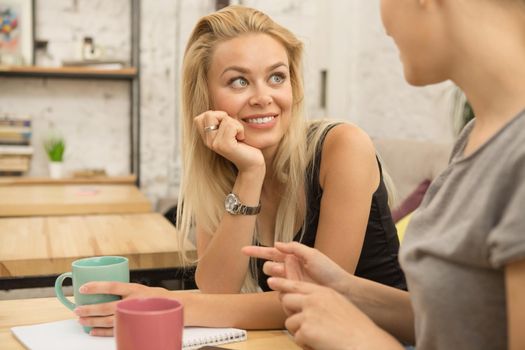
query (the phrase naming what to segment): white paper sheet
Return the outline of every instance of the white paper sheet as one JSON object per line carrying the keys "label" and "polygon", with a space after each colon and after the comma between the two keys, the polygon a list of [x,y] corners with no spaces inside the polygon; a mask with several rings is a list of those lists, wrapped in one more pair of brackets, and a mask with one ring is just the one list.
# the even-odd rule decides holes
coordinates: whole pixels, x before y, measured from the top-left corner
{"label": "white paper sheet", "polygon": [[[10,329],[16,337],[27,349],[34,350],[91,350],[95,349],[100,350],[116,350],[115,338],[111,337],[96,337],[86,334],[79,323],[75,319],[25,326],[14,327]],[[193,327],[185,327],[183,335],[183,349],[188,350],[193,350],[205,345],[216,345],[247,340],[247,334],[244,330],[233,328],[215,328]]]}

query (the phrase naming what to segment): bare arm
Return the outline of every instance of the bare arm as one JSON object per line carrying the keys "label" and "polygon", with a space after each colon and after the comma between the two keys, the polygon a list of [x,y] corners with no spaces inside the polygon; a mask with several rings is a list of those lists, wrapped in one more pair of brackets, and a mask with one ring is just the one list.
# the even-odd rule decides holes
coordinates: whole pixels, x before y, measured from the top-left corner
{"label": "bare arm", "polygon": [[319,180],[323,191],[319,220],[315,244],[315,248],[322,252],[348,272],[354,273],[360,256],[370,212],[372,197],[379,184],[379,171],[372,142],[364,132],[355,126],[347,124],[342,124],[335,127],[328,133],[323,146]]}
{"label": "bare arm", "polygon": [[[282,309],[277,292],[233,294],[210,294],[190,293],[172,292],[172,297],[176,299],[184,297],[183,301],[186,307],[185,320],[185,325],[217,327],[236,327],[246,329],[283,329],[284,325],[285,315]],[[183,294],[191,294],[191,296],[181,295]]]}
{"label": "bare arm", "polygon": [[506,287],[507,309],[508,335],[508,349],[512,350],[525,349],[525,334],[523,331],[523,326],[525,323],[525,293],[523,292],[525,289],[525,260],[521,260],[510,264],[505,268],[505,279]]}
{"label": "bare arm", "polygon": [[[242,247],[252,243],[256,216],[234,215],[225,213],[218,227],[213,236],[205,232],[197,225],[196,233],[199,262],[197,266],[195,277],[198,287],[202,292],[217,293],[238,293],[242,287],[244,279],[248,271],[249,258],[240,253]],[[232,192],[238,196],[244,204],[256,206],[259,202],[262,180],[259,174],[239,174]],[[261,175],[264,177],[264,168]]]}
{"label": "bare arm", "polygon": [[[180,301],[184,306],[185,326],[234,327],[246,329],[283,329],[285,316],[281,306],[277,292],[245,294],[204,294],[200,293],[171,291],[161,288],[155,288],[133,283],[109,282],[91,282],[84,285],[81,292],[88,294],[107,294],[120,295],[122,299],[133,298],[156,297],[174,298]],[[98,336],[113,336],[114,316],[117,301],[109,303],[97,304],[80,306],[75,309],[75,314],[80,317],[80,323],[86,326],[94,327],[91,334]]]}
{"label": "bare arm", "polygon": [[414,316],[409,294],[408,292],[365,279],[353,276],[348,276],[346,283],[346,290],[343,294],[369,317],[379,326],[398,339],[410,344],[414,344],[415,339],[414,328]]}
{"label": "bare arm", "polygon": [[[213,233],[204,231],[198,223],[198,214],[196,228],[197,250],[199,261],[195,276],[197,284],[203,292],[224,293],[238,293],[242,286],[248,267],[248,258],[240,253],[241,247],[252,242],[256,216],[232,215],[225,212],[218,227]],[[197,128],[201,133],[202,140],[208,148],[228,159],[237,166],[238,174],[232,192],[236,194],[244,204],[251,206],[258,205],[266,169],[264,160],[261,151],[244,143],[244,130],[242,125],[222,111],[207,111],[194,119]],[[204,127],[211,125],[220,125],[216,131],[204,132]]]}
{"label": "bare arm", "polygon": [[[369,217],[372,196],[379,184],[379,172],[373,144],[366,134],[354,126],[344,124],[336,127],[328,135],[324,145],[320,179],[324,189],[317,237],[315,247],[347,271],[353,274],[359,258]],[[412,342],[414,337],[412,310],[408,293],[403,291],[351,275],[347,275],[346,296],[370,317],[376,324],[403,341]]]}

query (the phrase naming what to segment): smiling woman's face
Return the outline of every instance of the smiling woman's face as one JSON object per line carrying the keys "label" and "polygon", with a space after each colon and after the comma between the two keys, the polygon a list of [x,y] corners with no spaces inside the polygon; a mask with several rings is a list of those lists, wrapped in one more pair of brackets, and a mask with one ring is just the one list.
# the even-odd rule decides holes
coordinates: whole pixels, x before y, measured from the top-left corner
{"label": "smiling woman's face", "polygon": [[293,100],[288,57],[284,46],[278,41],[266,34],[247,34],[218,44],[214,51],[208,75],[208,86],[212,103],[212,109],[226,112],[231,117],[240,121],[244,128],[245,134],[245,143],[267,152],[274,152],[289,127]]}

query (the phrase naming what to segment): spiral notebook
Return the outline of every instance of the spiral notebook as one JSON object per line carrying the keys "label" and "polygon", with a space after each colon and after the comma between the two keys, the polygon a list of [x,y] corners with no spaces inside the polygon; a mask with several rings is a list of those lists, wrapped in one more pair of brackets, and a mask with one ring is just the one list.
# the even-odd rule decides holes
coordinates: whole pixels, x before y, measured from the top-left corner
{"label": "spiral notebook", "polygon": [[[31,325],[14,327],[10,330],[20,342],[29,350],[90,350],[94,349],[101,350],[115,350],[116,346],[114,338],[90,336],[84,332],[76,320],[65,320],[61,321]],[[206,345],[217,345],[235,342],[243,341],[247,339],[247,331],[240,329],[230,328],[185,327],[183,334],[183,350],[194,350]]]}

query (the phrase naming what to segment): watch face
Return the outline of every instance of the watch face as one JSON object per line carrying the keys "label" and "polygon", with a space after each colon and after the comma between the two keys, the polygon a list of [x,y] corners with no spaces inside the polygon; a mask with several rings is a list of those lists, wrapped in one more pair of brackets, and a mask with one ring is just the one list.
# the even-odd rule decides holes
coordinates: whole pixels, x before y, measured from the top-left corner
{"label": "watch face", "polygon": [[238,204],[239,202],[236,196],[232,193],[231,193],[227,195],[225,199],[225,209],[230,213],[235,213],[238,207]]}

